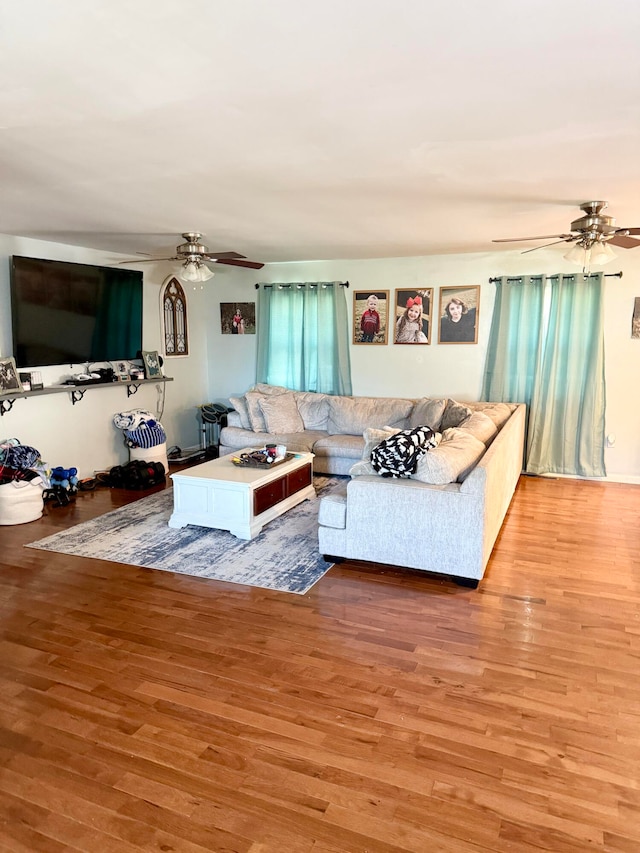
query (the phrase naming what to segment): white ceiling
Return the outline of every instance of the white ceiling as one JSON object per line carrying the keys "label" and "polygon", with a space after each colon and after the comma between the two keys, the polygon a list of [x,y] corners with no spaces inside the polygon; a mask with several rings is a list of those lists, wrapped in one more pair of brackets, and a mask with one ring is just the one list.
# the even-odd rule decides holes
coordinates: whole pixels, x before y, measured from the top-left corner
{"label": "white ceiling", "polygon": [[566,233],[582,201],[606,199],[619,226],[640,227],[640,4],[635,0],[484,0],[133,0],[0,0],[0,232],[128,253],[171,251],[185,230],[203,231],[210,251],[234,250],[258,261],[409,256],[521,248],[521,244],[492,245],[492,238]]}

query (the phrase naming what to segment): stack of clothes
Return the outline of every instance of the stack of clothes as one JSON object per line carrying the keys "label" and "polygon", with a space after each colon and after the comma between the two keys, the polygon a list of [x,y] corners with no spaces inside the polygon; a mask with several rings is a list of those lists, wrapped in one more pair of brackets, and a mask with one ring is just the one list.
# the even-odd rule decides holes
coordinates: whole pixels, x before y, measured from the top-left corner
{"label": "stack of clothes", "polygon": [[150,412],[140,409],[132,410],[115,414],[113,420],[115,426],[123,431],[125,445],[130,448],[142,448],[146,449],[157,447],[166,443],[166,434],[162,425]]}
{"label": "stack of clothes", "polygon": [[37,519],[42,515],[44,503],[43,498],[43,490],[50,485],[47,472],[38,450],[26,445],[22,445],[17,438],[0,440],[0,525],[20,524]]}

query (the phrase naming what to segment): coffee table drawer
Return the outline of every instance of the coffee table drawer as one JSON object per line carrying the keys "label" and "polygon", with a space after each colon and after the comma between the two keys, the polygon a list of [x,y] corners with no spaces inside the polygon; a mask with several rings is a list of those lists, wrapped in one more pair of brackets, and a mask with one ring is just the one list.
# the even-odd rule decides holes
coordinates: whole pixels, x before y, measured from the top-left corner
{"label": "coffee table drawer", "polygon": [[287,497],[286,490],[286,477],[282,477],[255,490],[254,495],[254,516],[257,516],[264,512],[283,500]]}
{"label": "coffee table drawer", "polygon": [[288,474],[287,475],[287,487],[286,491],[287,497],[310,485],[312,481],[312,467],[310,464]]}

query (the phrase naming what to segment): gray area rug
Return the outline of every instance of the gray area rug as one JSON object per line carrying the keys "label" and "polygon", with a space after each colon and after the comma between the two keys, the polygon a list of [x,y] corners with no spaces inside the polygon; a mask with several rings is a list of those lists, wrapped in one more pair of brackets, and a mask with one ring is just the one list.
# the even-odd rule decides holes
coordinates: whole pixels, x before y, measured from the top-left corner
{"label": "gray area rug", "polygon": [[[299,594],[307,592],[332,566],[319,555],[317,534],[319,498],[305,501],[269,523],[255,539],[250,541],[240,540],[228,532],[196,526],[174,529],[168,527],[167,523],[173,509],[173,491],[169,489],[144,498],[101,516],[27,545],[32,548],[110,561]],[[315,476],[313,481],[318,497],[345,488],[346,478]]]}

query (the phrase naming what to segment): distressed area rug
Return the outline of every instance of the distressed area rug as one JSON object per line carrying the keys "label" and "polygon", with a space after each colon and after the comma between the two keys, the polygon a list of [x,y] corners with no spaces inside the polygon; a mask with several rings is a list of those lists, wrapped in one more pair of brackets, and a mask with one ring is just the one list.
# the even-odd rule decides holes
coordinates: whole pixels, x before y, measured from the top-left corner
{"label": "distressed area rug", "polygon": [[313,481],[318,498],[305,501],[266,525],[258,536],[250,541],[240,540],[228,532],[191,525],[180,529],[169,528],[167,523],[173,509],[173,491],[169,489],[144,498],[96,518],[27,545],[31,548],[116,562],[298,594],[306,593],[331,567],[319,554],[317,537],[319,497],[344,488],[345,478],[315,476]]}

